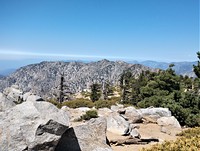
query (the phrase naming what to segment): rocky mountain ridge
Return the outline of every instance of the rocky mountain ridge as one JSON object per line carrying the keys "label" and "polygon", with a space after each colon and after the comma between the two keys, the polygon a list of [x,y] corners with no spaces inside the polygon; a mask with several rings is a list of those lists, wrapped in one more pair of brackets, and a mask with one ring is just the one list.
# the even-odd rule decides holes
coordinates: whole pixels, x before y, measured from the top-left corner
{"label": "rocky mountain ridge", "polygon": [[168,62],[170,63],[164,62],[160,62],[148,60],[146,61],[140,61],[142,62],[134,61],[130,61],[130,63],[139,64],[141,64],[148,67],[153,68],[158,68],[164,70],[165,70],[170,66],[168,65],[172,64],[176,65],[172,68],[175,70],[176,74],[186,76],[186,75],[190,77],[196,77],[195,73],[193,71],[193,65],[197,65],[197,61],[189,62],[185,61],[181,62]]}
{"label": "rocky mountain ridge", "polygon": [[124,70],[130,69],[130,70],[136,77],[143,71],[149,70],[155,72],[159,69],[154,69],[138,64],[129,64],[125,62],[121,61],[110,61],[105,59],[100,61],[88,63],[74,62],[42,62],[37,64],[33,64],[23,67],[19,68],[16,72],[0,80],[0,86],[1,84],[0,91],[1,91],[7,87],[9,87],[14,84],[19,86],[24,92],[30,92],[34,93],[43,97],[47,96],[49,97],[54,94],[55,89],[59,86],[61,74],[64,74],[65,83],[68,87],[69,91],[73,92],[73,93],[82,91],[89,88],[92,83],[101,83],[105,81],[109,81],[110,83],[114,85],[118,84],[120,75],[122,74]]}

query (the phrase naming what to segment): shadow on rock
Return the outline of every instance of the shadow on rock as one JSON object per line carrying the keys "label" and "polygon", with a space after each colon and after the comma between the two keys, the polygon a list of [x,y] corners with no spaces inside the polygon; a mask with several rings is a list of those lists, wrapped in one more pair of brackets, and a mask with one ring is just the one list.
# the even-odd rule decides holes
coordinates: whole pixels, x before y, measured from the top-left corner
{"label": "shadow on rock", "polygon": [[81,151],[78,141],[78,140],[76,136],[73,128],[69,128],[62,136],[56,147],[55,151]]}

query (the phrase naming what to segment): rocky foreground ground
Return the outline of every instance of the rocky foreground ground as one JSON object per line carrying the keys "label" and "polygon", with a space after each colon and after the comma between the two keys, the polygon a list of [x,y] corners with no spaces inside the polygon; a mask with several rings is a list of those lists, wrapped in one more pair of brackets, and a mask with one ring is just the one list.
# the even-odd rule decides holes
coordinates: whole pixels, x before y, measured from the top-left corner
{"label": "rocky foreground ground", "polygon": [[166,108],[158,108],[136,109],[133,107],[125,107],[122,105],[116,105],[111,107],[111,109],[105,108],[97,109],[99,117],[88,121],[76,122],[79,117],[92,109],[85,107],[74,109],[66,107],[59,109],[52,104],[44,101],[41,97],[28,93],[23,94],[18,88],[17,86],[13,86],[0,93],[0,150],[4,151],[62,151],[136,151],[143,147],[147,147],[152,144],[162,142],[165,140],[171,140],[176,138],[175,134],[182,130],[177,120],[172,116],[170,111]]}

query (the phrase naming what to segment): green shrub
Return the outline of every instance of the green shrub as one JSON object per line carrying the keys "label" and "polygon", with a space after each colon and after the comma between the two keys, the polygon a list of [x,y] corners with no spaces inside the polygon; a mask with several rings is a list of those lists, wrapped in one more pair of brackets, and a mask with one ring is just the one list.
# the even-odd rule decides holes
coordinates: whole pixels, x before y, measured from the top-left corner
{"label": "green shrub", "polygon": [[98,114],[96,110],[90,110],[86,112],[87,113],[81,116],[81,120],[90,120],[92,118],[97,118],[98,116]]}
{"label": "green shrub", "polygon": [[187,118],[189,114],[190,113],[188,109],[182,107],[181,105],[175,103],[173,104],[169,104],[166,106],[165,107],[169,108],[169,109],[172,113],[172,115],[176,117],[180,124],[180,125],[184,126],[186,123],[185,122],[187,121],[185,121]]}
{"label": "green shrub", "polygon": [[58,108],[61,108],[62,106],[57,100],[56,98],[51,98],[46,101],[53,104]]}
{"label": "green shrub", "polygon": [[116,104],[116,100],[99,100],[95,102],[94,103],[94,104],[97,109],[107,107],[105,108],[110,108],[111,106]]}
{"label": "green shrub", "polygon": [[200,127],[196,127],[194,128],[190,128],[181,132],[182,133],[177,134],[177,136],[180,136],[188,138],[197,137],[199,136],[200,138]]}
{"label": "green shrub", "polygon": [[200,114],[196,115],[192,114],[190,114],[185,121],[186,125],[190,127],[200,126]]}
{"label": "green shrub", "polygon": [[73,100],[65,102],[62,103],[62,106],[67,106],[71,108],[87,107],[89,107],[90,108],[94,106],[94,103],[91,101],[87,99],[75,99],[77,100]]}

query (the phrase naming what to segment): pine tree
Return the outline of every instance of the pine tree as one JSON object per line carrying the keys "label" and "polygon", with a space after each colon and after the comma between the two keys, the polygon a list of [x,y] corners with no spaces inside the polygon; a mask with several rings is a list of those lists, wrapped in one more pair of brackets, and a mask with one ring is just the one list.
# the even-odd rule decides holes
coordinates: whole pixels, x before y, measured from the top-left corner
{"label": "pine tree", "polygon": [[130,70],[127,70],[123,72],[121,76],[119,82],[120,80],[120,87],[122,92],[120,93],[122,93],[121,102],[124,103],[129,101],[131,90],[131,86],[132,82],[131,82],[133,78],[133,76]]}
{"label": "pine tree", "polygon": [[70,100],[70,95],[72,94],[70,90],[69,92],[69,88],[65,82],[64,73],[64,72],[60,74],[60,81],[58,82],[60,82],[56,89],[56,93],[55,94],[57,97],[57,99],[60,104],[64,101],[66,100]]}
{"label": "pine tree", "polygon": [[101,86],[99,84],[95,83],[90,86],[91,92],[90,99],[94,102],[98,100],[99,100],[99,99],[101,96]]}

